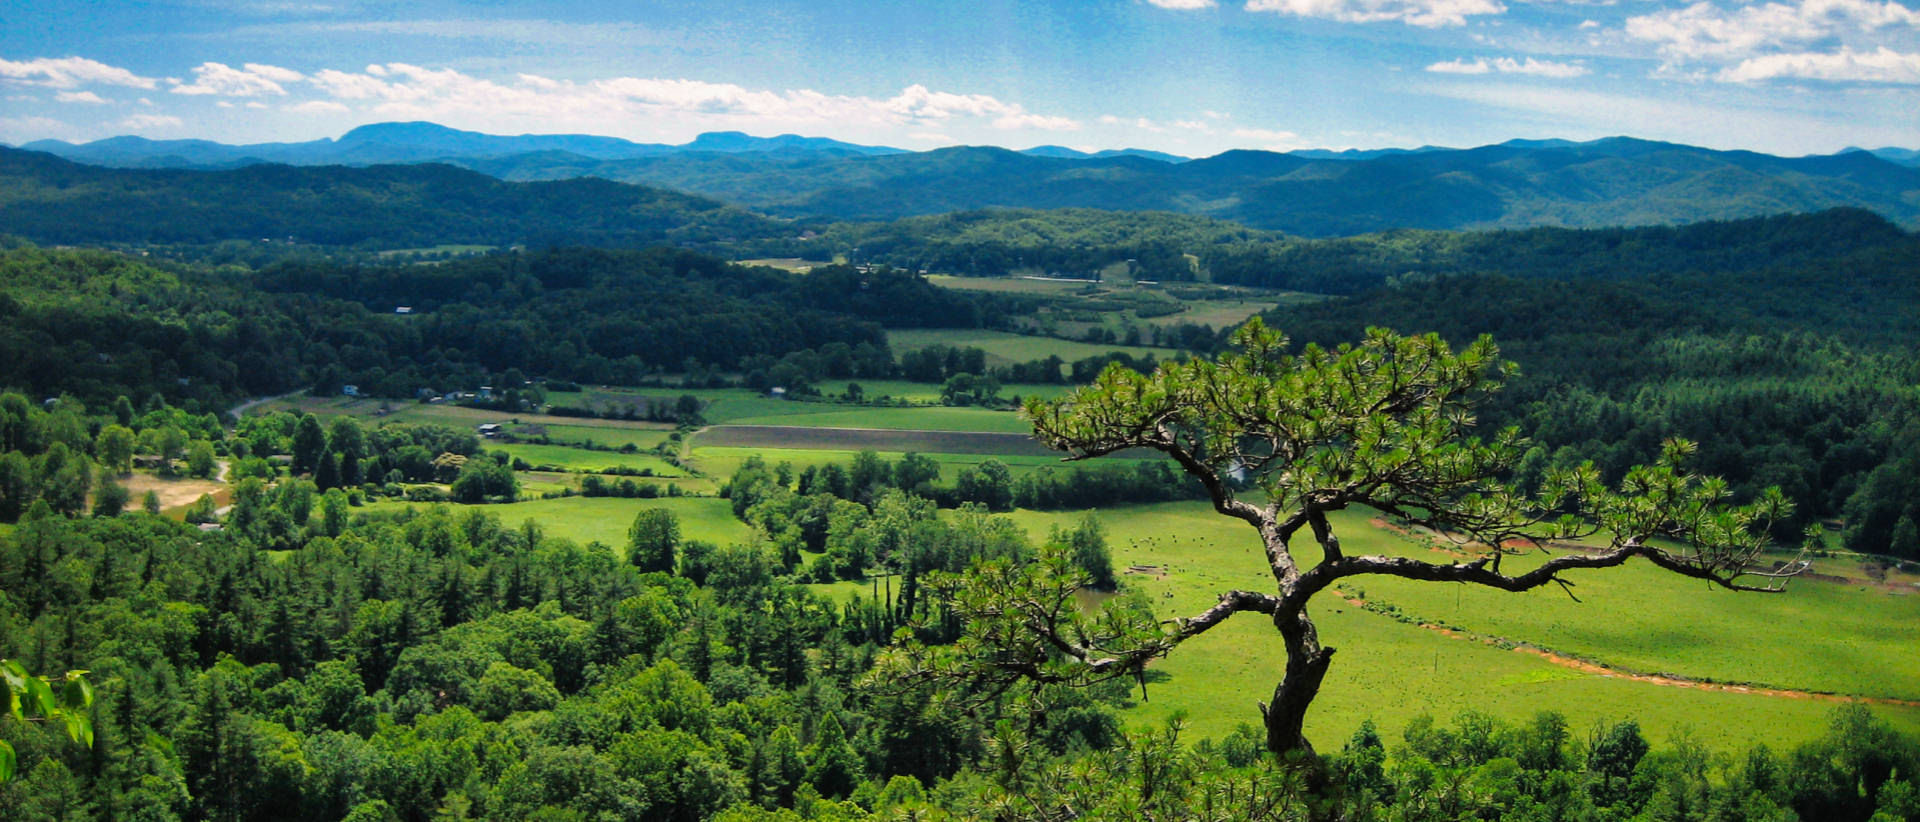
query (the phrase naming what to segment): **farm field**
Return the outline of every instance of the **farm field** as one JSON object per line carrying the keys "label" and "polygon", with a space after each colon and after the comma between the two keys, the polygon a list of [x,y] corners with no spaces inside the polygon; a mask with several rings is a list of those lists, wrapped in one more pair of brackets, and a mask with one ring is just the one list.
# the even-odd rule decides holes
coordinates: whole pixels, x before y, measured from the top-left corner
{"label": "farm field", "polygon": [[[1572,603],[1557,588],[1520,594],[1372,578],[1349,582],[1413,615],[1482,631],[1480,619],[1504,636],[1632,670],[1721,679],[1727,660],[1740,660],[1740,678],[1781,687],[1920,699],[1920,674],[1911,663],[1911,626],[1920,612],[1920,598],[1812,581],[1796,581],[1787,595],[1704,593],[1700,584],[1638,564],[1574,577],[1584,603]],[[1690,728],[1712,747],[1731,752],[1759,740],[1779,748],[1818,736],[1835,702],[1675,687],[1574,670],[1532,654],[1460,638],[1363,610],[1328,592],[1313,608],[1324,642],[1340,650],[1307,727],[1316,745],[1337,748],[1363,719],[1374,719],[1389,739],[1420,713],[1445,721],[1471,707],[1517,722],[1547,707],[1565,713],[1576,731],[1601,720],[1637,719],[1656,741]],[[1124,582],[1143,591],[1164,617],[1198,614],[1224,590],[1271,585],[1257,542],[1246,526],[1197,503],[1170,503],[1100,511],[1116,567],[1163,566],[1165,576],[1125,572]],[[1147,724],[1184,711],[1195,737],[1224,735],[1241,722],[1257,722],[1254,702],[1269,699],[1284,660],[1270,626],[1254,615],[1242,615],[1181,647],[1153,668],[1146,699],[1127,711],[1129,718]],[[1349,552],[1431,553],[1367,522],[1365,513],[1345,512],[1336,523]],[[1072,526],[1084,512],[1016,512],[1009,515],[1038,540],[1054,525]],[[1873,710],[1906,731],[1920,730],[1920,708],[1876,705]]]}
{"label": "farm field", "polygon": [[[627,540],[627,531],[639,511],[655,508],[671,510],[678,516],[683,540],[701,540],[723,545],[746,541],[750,535],[748,526],[734,519],[729,501],[715,498],[672,498],[638,499],[568,497],[483,506],[481,510],[496,516],[504,527],[515,527],[529,519],[538,523],[547,535],[571,540],[583,544],[596,540],[622,553]],[[428,507],[429,503],[381,503],[380,506],[397,505]]]}
{"label": "farm field", "polygon": [[657,456],[593,450],[556,445],[512,443],[488,443],[488,450],[501,450],[534,466],[555,466],[565,470],[595,472],[613,468],[621,468],[637,470],[646,469],[661,477],[685,476],[686,472]]}
{"label": "farm field", "polygon": [[1022,335],[1009,332],[978,329],[896,329],[889,332],[889,345],[896,354],[937,344],[958,347],[975,347],[984,349],[988,366],[1025,362],[1056,355],[1069,362],[1114,351],[1122,351],[1136,357],[1152,354],[1158,359],[1167,359],[1178,353],[1172,349],[1087,343],[1048,337]]}
{"label": "farm field", "polygon": [[[914,430],[990,433],[1024,437],[1032,429],[1016,412],[969,407],[950,407],[940,406],[893,408],[871,407],[780,401],[786,406],[777,413],[729,417],[724,421],[727,426],[758,425],[816,428]],[[724,407],[724,403],[716,403],[716,408]]]}
{"label": "farm field", "polygon": [[[858,450],[797,448],[743,447],[703,445],[697,439],[690,457],[695,466],[718,482],[724,482],[750,457],[758,455],[770,465],[788,461],[798,470],[834,463],[848,466],[857,454]],[[958,454],[934,452],[916,452],[933,460],[940,465],[942,481],[951,483],[962,468],[978,465],[990,459],[998,460],[1009,467],[1011,473],[1016,477],[1043,467],[1062,465],[1058,456],[1022,456],[998,454]],[[877,456],[895,462],[906,452],[876,449]],[[1124,459],[1117,457],[1105,457],[1103,461]]]}
{"label": "farm field", "polygon": [[715,446],[842,450],[846,451],[875,450],[992,455],[1046,456],[1056,453],[1023,434],[911,430],[897,430],[728,425],[710,428],[697,435],[698,442]]}

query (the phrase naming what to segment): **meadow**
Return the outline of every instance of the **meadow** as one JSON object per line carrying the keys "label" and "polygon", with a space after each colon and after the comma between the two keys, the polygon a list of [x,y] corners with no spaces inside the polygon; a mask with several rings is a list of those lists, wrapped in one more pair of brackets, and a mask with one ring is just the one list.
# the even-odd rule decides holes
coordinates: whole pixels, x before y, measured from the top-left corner
{"label": "meadow", "polygon": [[503,451],[534,466],[553,466],[566,471],[601,472],[611,469],[647,470],[660,477],[686,476],[686,472],[656,455],[592,450],[556,445],[513,443],[488,443],[487,449]]}
{"label": "meadow", "polygon": [[1091,343],[981,329],[897,329],[889,332],[889,344],[895,354],[938,344],[955,347],[976,347],[986,351],[986,365],[993,366],[1027,362],[1056,354],[1068,362],[1118,351],[1137,357],[1149,354],[1164,360],[1178,353],[1172,349]]}
{"label": "meadow", "polygon": [[[1920,672],[1912,663],[1911,627],[1920,613],[1920,597],[1812,580],[1798,580],[1782,595],[1706,593],[1701,584],[1634,562],[1628,567],[1573,576],[1582,602],[1576,604],[1557,588],[1514,594],[1473,587],[1369,577],[1347,580],[1347,590],[1417,617],[1532,644],[1620,669],[1619,675],[1583,672],[1530,653],[1397,620],[1354,605],[1330,590],[1312,608],[1324,643],[1339,650],[1309,721],[1308,735],[1318,746],[1338,747],[1362,720],[1373,719],[1389,737],[1422,713],[1444,720],[1472,708],[1515,722],[1547,708],[1565,713],[1576,733],[1600,721],[1634,718],[1657,740],[1690,730],[1712,748],[1731,752],[1759,740],[1780,748],[1821,734],[1834,701],[1670,686],[1631,679],[1624,672],[1653,672],[1860,696],[1920,699]],[[1163,617],[1193,615],[1212,605],[1223,590],[1271,588],[1257,539],[1246,526],[1199,503],[1170,503],[1099,511],[1117,569],[1156,565],[1158,573],[1122,573],[1123,584],[1146,594]],[[1224,735],[1241,722],[1258,722],[1254,702],[1269,700],[1284,660],[1272,628],[1256,615],[1242,615],[1180,647],[1152,669],[1144,697],[1126,712],[1131,720],[1149,724],[1182,712],[1197,737]],[[1335,522],[1347,551],[1444,557],[1371,523],[1363,512],[1341,512]],[[1055,525],[1070,526],[1085,514],[1018,511],[1009,515],[1037,539]],[[1876,705],[1874,711],[1908,732],[1920,731],[1920,707]],[[1299,550],[1303,563],[1317,560],[1316,550]]]}

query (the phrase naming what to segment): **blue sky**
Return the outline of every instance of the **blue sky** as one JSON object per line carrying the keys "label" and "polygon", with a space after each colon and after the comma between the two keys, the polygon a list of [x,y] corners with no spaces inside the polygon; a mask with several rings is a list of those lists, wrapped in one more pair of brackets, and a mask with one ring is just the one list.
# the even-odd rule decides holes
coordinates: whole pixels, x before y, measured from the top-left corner
{"label": "blue sky", "polygon": [[357,124],[415,119],[493,133],[594,133],[652,142],[683,142],[704,131],[788,132],[919,149],[955,144],[1144,147],[1200,157],[1233,148],[1285,149],[1484,144],[1516,137],[1588,139],[1616,134],[1784,154],[1826,153],[1851,145],[1920,147],[1920,8],[1892,0],[1167,0],[792,2],[761,0],[571,3],[320,0],[164,0],[139,4],[10,0],[0,22],[0,141],[87,140],[122,134],[241,142],[294,141],[336,136]]}

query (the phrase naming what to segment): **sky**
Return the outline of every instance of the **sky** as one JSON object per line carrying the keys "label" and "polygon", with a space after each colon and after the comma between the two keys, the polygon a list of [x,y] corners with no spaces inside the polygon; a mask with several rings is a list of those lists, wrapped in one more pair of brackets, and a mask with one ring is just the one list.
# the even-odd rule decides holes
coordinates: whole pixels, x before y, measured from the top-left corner
{"label": "sky", "polygon": [[1920,148],[1920,7],[1891,0],[884,0],[687,0],[560,3],[324,0],[8,0],[0,21],[0,140],[17,145],[44,137],[78,142],[120,135],[242,143],[329,139],[363,123],[420,120],[494,134],[583,133],[679,144],[702,132],[793,133],[918,150],[950,145],[1137,147],[1201,157],[1236,148],[1280,150],[1482,145],[1517,138],[1592,139],[1617,135],[1788,155],[1829,153],[1851,146]]}

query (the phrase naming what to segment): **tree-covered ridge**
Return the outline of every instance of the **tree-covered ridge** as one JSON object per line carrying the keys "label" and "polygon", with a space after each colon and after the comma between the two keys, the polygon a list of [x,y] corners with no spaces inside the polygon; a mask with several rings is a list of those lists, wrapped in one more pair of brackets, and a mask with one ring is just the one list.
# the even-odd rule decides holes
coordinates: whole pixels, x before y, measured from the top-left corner
{"label": "tree-covered ridge", "polygon": [[1504,145],[1336,159],[1240,150],[1175,165],[1131,156],[1085,160],[1030,156],[992,147],[962,147],[880,156],[811,153],[732,155],[695,153],[600,161],[530,155],[457,161],[505,179],[550,179],[583,174],[687,190],[780,215],[873,220],[985,208],[1098,208],[1184,212],[1305,236],[1352,235],[1398,228],[1462,229],[1670,224],[1852,206],[1870,209],[1910,226],[1920,216],[1910,196],[1920,185],[1920,172],[1859,151],[1827,157],[1785,158],[1623,138],[1578,144]]}
{"label": "tree-covered ridge", "polygon": [[1871,212],[1849,209],[1667,226],[1579,229],[1557,228],[1472,232],[1404,229],[1337,239],[1309,239],[1250,229],[1235,223],[1171,213],[1060,209],[1052,210],[985,210],[873,223],[837,223],[805,242],[789,238],[752,242],[751,249],[822,259],[834,253],[915,270],[995,277],[1029,269],[1060,276],[1097,278],[1108,265],[1132,260],[1134,277],[1174,282],[1191,280],[1332,294],[1354,294],[1403,277],[1493,273],[1514,277],[1566,280],[1634,280],[1665,274],[1773,272],[1774,285],[1786,287],[1802,267],[1820,266],[1823,278],[1841,282],[1832,268],[1866,268],[1882,278],[1916,252],[1920,239]]}
{"label": "tree-covered ridge", "polygon": [[689,365],[741,370],[751,358],[778,358],[793,352],[845,348],[844,355],[891,363],[882,326],[974,327],[1002,322],[1007,312],[1023,310],[1020,299],[946,291],[903,272],[826,268],[807,275],[734,265],[706,255],[665,248],[634,251],[567,249],[507,253],[437,265],[356,266],[321,262],[286,262],[255,272],[187,266],[160,268],[122,254],[21,247],[0,254],[0,384],[45,398],[68,392],[91,403],[155,394],[210,410],[231,399],[317,386],[331,393],[350,383],[370,395],[412,399],[422,389],[475,388],[506,371],[585,382],[634,384],[662,371],[684,372]]}
{"label": "tree-covered ridge", "polygon": [[127,170],[82,165],[37,152],[0,148],[0,232],[48,244],[191,243],[265,239],[334,246],[419,247],[446,243],[513,244],[636,245],[775,236],[786,230],[774,221],[700,197],[595,178],[514,184],[445,165],[299,167],[260,165],[221,171]]}
{"label": "tree-covered ridge", "polygon": [[1845,518],[1838,542],[1853,550],[1920,558],[1920,537],[1904,520],[1920,525],[1920,509],[1913,504],[1916,436],[1920,436],[1920,368],[1906,344],[1920,331],[1920,286],[1889,248],[1846,256],[1855,266],[1824,261],[1745,272],[1662,276],[1640,281],[1557,281],[1484,276],[1421,278],[1310,308],[1281,307],[1265,317],[1301,340],[1332,344],[1371,326],[1431,329],[1454,341],[1493,333],[1522,368],[1506,393],[1483,414],[1488,426],[1518,425],[1532,433],[1537,449],[1520,466],[1530,476],[1579,458],[1593,458],[1610,477],[1653,456],[1664,439],[1679,437],[1700,441],[1699,468],[1728,479],[1742,496],[1778,485],[1796,505],[1797,516],[1779,528],[1787,536],[1809,521]]}

